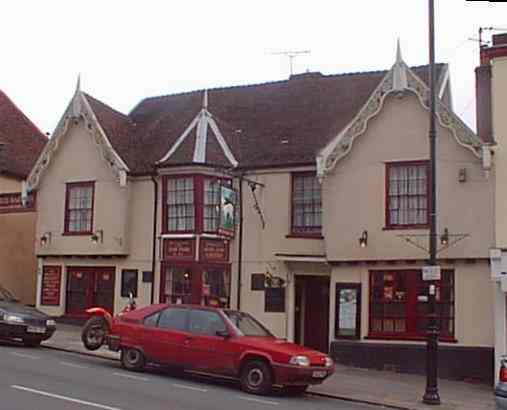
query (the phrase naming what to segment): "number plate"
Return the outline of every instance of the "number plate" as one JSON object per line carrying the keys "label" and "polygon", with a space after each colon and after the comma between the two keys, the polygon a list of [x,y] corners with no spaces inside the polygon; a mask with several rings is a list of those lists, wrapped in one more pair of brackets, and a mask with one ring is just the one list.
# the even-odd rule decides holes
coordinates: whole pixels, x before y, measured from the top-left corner
{"label": "number plate", "polygon": [[313,371],[312,376],[314,378],[325,378],[327,376],[327,372],[325,371]]}
{"label": "number plate", "polygon": [[27,332],[30,333],[36,333],[41,334],[46,332],[46,328],[44,327],[36,327],[30,326],[27,328]]}

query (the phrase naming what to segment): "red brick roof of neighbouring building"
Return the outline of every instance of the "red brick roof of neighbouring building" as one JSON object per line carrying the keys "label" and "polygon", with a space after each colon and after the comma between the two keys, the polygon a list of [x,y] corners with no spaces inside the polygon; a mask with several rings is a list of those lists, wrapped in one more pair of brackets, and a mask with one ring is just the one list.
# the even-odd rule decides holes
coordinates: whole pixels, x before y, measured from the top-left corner
{"label": "red brick roof of neighbouring building", "polygon": [[3,146],[0,150],[0,174],[3,173],[11,175],[21,179],[25,178],[29,173],[48,140],[46,136],[39,130],[11,100],[5,93],[0,90],[0,142]]}

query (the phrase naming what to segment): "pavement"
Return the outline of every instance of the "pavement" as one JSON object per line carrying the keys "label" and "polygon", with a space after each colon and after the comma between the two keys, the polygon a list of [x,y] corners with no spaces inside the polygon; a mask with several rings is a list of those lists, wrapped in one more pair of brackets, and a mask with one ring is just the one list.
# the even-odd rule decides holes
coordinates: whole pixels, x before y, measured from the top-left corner
{"label": "pavement", "polygon": [[[495,405],[492,387],[487,385],[439,379],[440,406],[429,406],[422,403],[421,399],[424,392],[426,380],[424,376],[404,374],[394,372],[355,368],[337,365],[336,373],[321,385],[309,387],[309,393],[314,396],[326,397],[344,400],[350,403],[359,403],[368,404],[403,410],[426,410],[430,409],[451,410],[495,410]],[[103,347],[93,352],[86,350],[80,339],[80,326],[58,324],[57,329],[52,338],[42,343],[43,347],[107,359],[114,361],[119,360],[119,353],[112,352]],[[348,409],[354,407],[344,407]]]}

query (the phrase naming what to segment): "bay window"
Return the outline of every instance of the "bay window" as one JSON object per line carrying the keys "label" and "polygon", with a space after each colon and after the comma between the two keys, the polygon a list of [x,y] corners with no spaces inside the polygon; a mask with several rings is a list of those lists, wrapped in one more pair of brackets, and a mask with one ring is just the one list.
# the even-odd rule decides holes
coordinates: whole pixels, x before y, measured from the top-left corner
{"label": "bay window", "polygon": [[166,200],[167,230],[172,232],[179,231],[193,231],[195,227],[194,186],[194,182],[193,177],[181,177],[177,178],[168,178],[166,188]]}

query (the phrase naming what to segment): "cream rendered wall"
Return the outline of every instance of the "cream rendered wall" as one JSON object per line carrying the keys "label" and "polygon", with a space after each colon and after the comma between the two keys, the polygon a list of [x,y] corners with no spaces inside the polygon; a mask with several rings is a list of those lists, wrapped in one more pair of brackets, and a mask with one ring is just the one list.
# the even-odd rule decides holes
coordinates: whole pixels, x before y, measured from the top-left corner
{"label": "cream rendered wall", "polygon": [[[441,343],[452,345],[483,347],[492,347],[494,342],[493,315],[493,296],[494,290],[493,285],[489,279],[490,271],[487,262],[480,261],[472,264],[462,263],[454,265],[442,264],[442,269],[454,269],[455,289],[455,337],[458,343]],[[371,267],[360,266],[333,267],[331,281],[330,332],[330,341],[335,339],[335,306],[334,299],[336,283],[361,283],[362,287],[361,320],[361,339],[368,335],[369,321],[369,270],[406,270],[420,269],[422,265],[407,265],[399,264],[395,266],[384,264],[377,264]],[[368,340],[368,343],[381,343],[386,341]],[[405,344],[408,342],[400,341],[399,343]],[[398,343],[390,340],[389,343]]]}
{"label": "cream rendered wall", "polygon": [[507,105],[507,56],[500,58],[495,58],[492,62],[492,107],[493,135],[498,144],[495,149],[495,156],[494,160],[496,169],[496,209],[495,213],[496,227],[496,246],[499,248],[507,248],[507,188],[506,180],[507,176]]}
{"label": "cream rendered wall", "polygon": [[[247,177],[266,185],[256,189],[255,193],[265,218],[266,224],[262,230],[260,218],[254,207],[253,197],[246,182],[243,187],[244,221],[242,284],[241,309],[250,312],[269,328],[273,333],[280,337],[287,337],[287,319],[288,305],[285,313],[273,313],[264,311],[264,291],[251,291],[251,273],[264,273],[268,269],[275,275],[286,279],[290,268],[275,257],[275,253],[300,254],[322,256],[324,252],[323,240],[313,239],[287,238],[291,228],[291,173],[286,170],[272,170],[260,173],[253,173]],[[315,271],[315,266],[301,269],[297,272],[310,274]]]}
{"label": "cream rendered wall", "polygon": [[9,193],[16,193],[21,192],[22,188],[21,187],[21,181],[18,179],[3,175],[0,175],[0,194]]}
{"label": "cream rendered wall", "polygon": [[[34,241],[36,216],[35,212],[14,212],[0,214],[0,265],[0,284],[11,290],[23,303],[30,304],[35,304],[36,270],[36,259],[34,253]],[[0,194],[7,193],[17,193],[21,192],[21,180],[4,175],[0,175]]]}
{"label": "cream rendered wall", "polygon": [[[370,121],[366,132],[357,138],[350,153],[338,163],[333,172],[323,180],[323,223],[327,258],[331,260],[400,259],[428,258],[426,252],[406,243],[397,234],[428,234],[428,230],[385,230],[385,163],[390,161],[429,160],[428,123],[428,113],[422,107],[414,94],[406,94],[404,98],[388,97],[379,115]],[[443,258],[464,257],[488,257],[488,249],[493,243],[493,179],[485,177],[480,160],[469,151],[459,145],[448,130],[437,126],[437,214],[438,232],[442,233],[446,226],[451,234],[460,233],[470,234],[469,238],[461,241],[438,255]],[[368,245],[365,249],[358,246],[358,239],[364,229],[368,231]],[[467,168],[467,182],[458,183],[459,168]],[[427,245],[428,239],[420,239],[422,245]]]}
{"label": "cream rendered wall", "polygon": [[[46,232],[51,232],[52,236],[50,243],[42,248],[37,240],[36,254],[40,255],[63,254],[124,254],[128,252],[127,225],[130,186],[122,188],[103,158],[91,135],[80,120],[78,125],[71,124],[55,155],[41,179],[37,194],[37,205],[38,213],[36,233],[38,238]],[[94,231],[102,229],[104,233],[103,243],[93,244],[88,236],[63,236],[66,187],[66,182],[95,181],[94,213],[93,226]]]}

